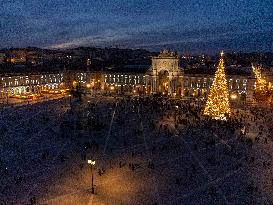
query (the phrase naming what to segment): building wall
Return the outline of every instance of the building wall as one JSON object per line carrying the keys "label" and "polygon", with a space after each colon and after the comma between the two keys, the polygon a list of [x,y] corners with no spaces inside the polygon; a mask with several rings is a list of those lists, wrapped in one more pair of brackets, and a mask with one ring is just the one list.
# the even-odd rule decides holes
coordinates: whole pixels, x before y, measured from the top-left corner
{"label": "building wall", "polygon": [[[187,96],[193,96],[191,97],[198,96],[207,96],[209,92],[209,90],[212,85],[214,76],[208,76],[210,75],[205,76],[199,75],[185,75],[183,79],[184,89],[184,95]],[[233,76],[227,76],[228,89],[229,89],[230,94],[237,94],[241,95],[243,94],[247,95],[249,91],[250,87],[248,85],[252,79],[247,76],[231,75]]]}
{"label": "building wall", "polygon": [[16,94],[23,94],[35,92],[39,92],[47,89],[51,90],[60,88],[63,84],[64,80],[64,74],[62,73],[57,73],[53,74],[46,74],[24,75],[2,76],[0,78],[0,92],[3,93],[8,93],[9,95]]}
{"label": "building wall", "polygon": [[[22,75],[4,76],[0,77],[0,93],[18,94],[22,94],[34,92],[39,92],[48,89],[57,89],[67,87],[74,83],[79,84],[83,87],[92,90],[98,90],[108,92],[124,92],[144,94],[149,94],[153,93],[152,84],[153,77],[144,73],[139,74],[133,73],[114,73],[92,72],[82,72],[68,73],[37,74],[33,75]],[[183,76],[179,76],[181,83],[173,84],[174,88],[173,91],[174,95],[184,97],[206,97],[208,94],[213,81],[213,76],[209,75],[190,75],[184,74]],[[243,97],[251,100],[253,93],[255,79],[248,76],[233,75],[231,76],[227,76],[228,86],[231,95],[237,95],[238,99]]]}
{"label": "building wall", "polygon": [[[139,88],[146,93],[152,93],[151,87],[152,85],[152,77],[148,75],[142,74],[117,73],[107,74],[103,74],[104,78],[105,90],[119,91],[121,90],[126,92],[130,92]],[[176,95],[180,95],[184,97],[206,97],[213,82],[213,76],[207,75],[206,76],[202,75],[184,75],[181,80],[183,84],[175,84],[176,88],[174,90]],[[233,75],[231,76],[227,76],[228,87],[230,94],[238,95],[239,98],[243,96],[247,98],[247,95],[251,95],[254,87],[253,81],[256,80],[248,76]],[[183,88],[182,92],[178,93],[178,87]]]}

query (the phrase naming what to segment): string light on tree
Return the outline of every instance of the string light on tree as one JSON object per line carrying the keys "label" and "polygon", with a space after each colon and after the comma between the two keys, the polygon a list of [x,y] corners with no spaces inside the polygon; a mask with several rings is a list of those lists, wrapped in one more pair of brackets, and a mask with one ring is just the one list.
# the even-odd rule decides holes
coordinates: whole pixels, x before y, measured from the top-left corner
{"label": "string light on tree", "polygon": [[272,86],[271,82],[268,82],[262,75],[261,71],[261,67],[257,66],[254,66],[252,63],[252,69],[256,79],[255,84],[255,96],[258,101],[271,101],[272,97]]}
{"label": "string light on tree", "polygon": [[226,79],[224,65],[224,54],[223,50],[220,54],[221,57],[218,65],[215,74],[212,86],[210,89],[210,93],[208,97],[204,111],[204,115],[207,115],[214,119],[221,120],[226,120],[230,115],[230,108],[229,97],[227,81]]}

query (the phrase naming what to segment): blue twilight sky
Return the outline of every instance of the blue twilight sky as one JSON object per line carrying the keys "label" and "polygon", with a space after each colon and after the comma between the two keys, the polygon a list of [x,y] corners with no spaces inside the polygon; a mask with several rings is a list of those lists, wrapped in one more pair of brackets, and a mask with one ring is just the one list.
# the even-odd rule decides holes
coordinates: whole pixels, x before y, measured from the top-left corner
{"label": "blue twilight sky", "polygon": [[34,46],[52,48],[67,48],[81,46],[117,46],[123,48],[144,48],[150,50],[158,50],[163,47],[185,52],[199,53],[204,52],[214,53],[222,49],[229,51],[273,51],[273,0],[166,0],[0,0],[0,47],[19,47]]}

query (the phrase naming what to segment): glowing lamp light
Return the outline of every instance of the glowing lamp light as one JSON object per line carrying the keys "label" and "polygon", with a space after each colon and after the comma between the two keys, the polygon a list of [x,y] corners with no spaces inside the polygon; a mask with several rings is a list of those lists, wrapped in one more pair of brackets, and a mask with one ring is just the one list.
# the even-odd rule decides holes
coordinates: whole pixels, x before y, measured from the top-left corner
{"label": "glowing lamp light", "polygon": [[86,87],[89,88],[92,86],[89,84],[87,84]]}
{"label": "glowing lamp light", "polygon": [[111,85],[110,90],[114,90],[115,88],[116,87],[112,86]]}
{"label": "glowing lamp light", "polygon": [[241,129],[241,133],[244,134],[246,133],[246,129],[245,126]]}
{"label": "glowing lamp light", "polygon": [[231,97],[232,100],[236,100],[237,99],[237,95],[236,94],[232,94]]}
{"label": "glowing lamp light", "polygon": [[89,164],[93,166],[95,165],[95,159],[93,162],[93,160],[89,160],[87,161],[88,163]]}

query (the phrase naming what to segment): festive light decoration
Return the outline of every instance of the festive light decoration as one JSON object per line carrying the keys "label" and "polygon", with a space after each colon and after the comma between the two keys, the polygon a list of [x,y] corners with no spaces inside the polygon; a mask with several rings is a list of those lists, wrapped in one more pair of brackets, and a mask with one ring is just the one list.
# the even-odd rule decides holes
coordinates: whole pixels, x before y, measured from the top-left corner
{"label": "festive light decoration", "polygon": [[220,60],[216,70],[212,86],[210,90],[210,93],[208,97],[204,111],[204,115],[207,115],[214,119],[221,120],[226,120],[228,116],[230,116],[229,96],[228,89],[227,81],[226,79],[224,67],[224,61],[223,56],[224,54],[222,50]]}
{"label": "festive light decoration", "polygon": [[262,75],[261,72],[261,68],[258,66],[254,66],[252,63],[252,69],[256,79],[255,84],[255,96],[256,100],[261,101],[271,101],[272,97],[272,83],[267,81]]}
{"label": "festive light decoration", "polygon": [[255,90],[261,91],[265,91],[267,90],[266,88],[268,83],[267,82],[262,76],[261,72],[261,68],[260,67],[256,67],[252,64],[253,73],[254,73],[256,79],[255,86]]}

